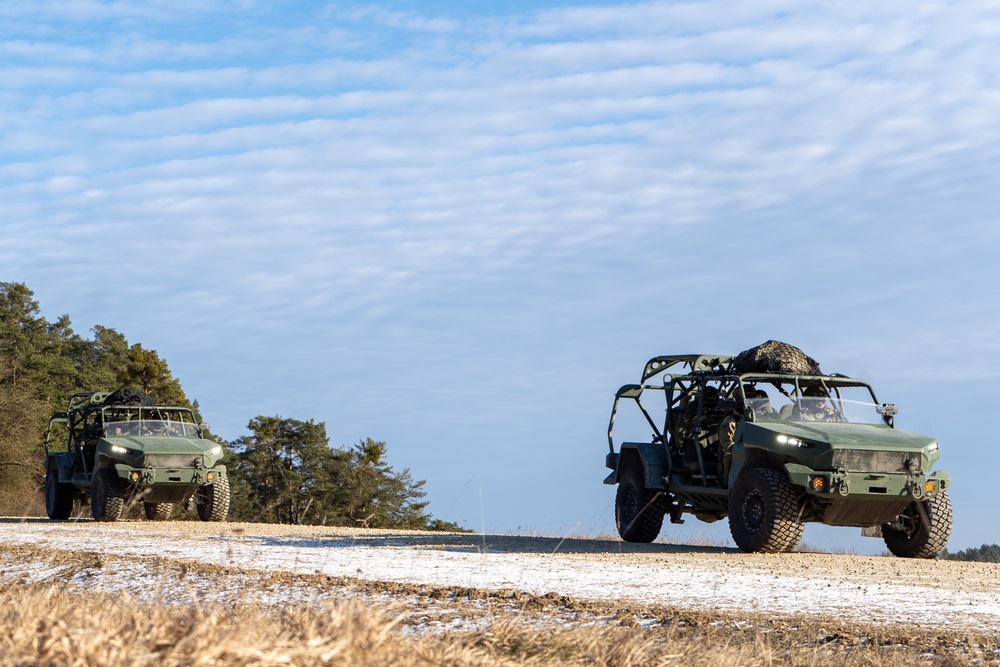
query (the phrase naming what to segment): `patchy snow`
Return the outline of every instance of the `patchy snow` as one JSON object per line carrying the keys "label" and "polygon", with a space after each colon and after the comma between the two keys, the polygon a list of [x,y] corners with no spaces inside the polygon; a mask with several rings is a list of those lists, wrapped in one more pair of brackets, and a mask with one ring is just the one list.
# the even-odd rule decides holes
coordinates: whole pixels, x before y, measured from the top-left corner
{"label": "patchy snow", "polygon": [[[750,555],[712,547],[699,548],[657,544],[637,546],[612,541],[438,534],[225,524],[126,522],[113,524],[0,520],[0,544],[27,546],[48,550],[136,557],[135,567],[117,565],[117,578],[103,577],[104,590],[145,589],[159,599],[205,597],[204,586],[191,593],[192,580],[144,582],[143,558],[151,556],[252,570],[327,575],[361,580],[482,589],[510,589],[538,595],[551,593],[586,600],[621,601],[706,610],[812,615],[862,621],[906,623],[927,626],[992,630],[1000,626],[1000,596],[995,589],[1000,567],[992,564],[904,560],[885,557],[815,554]],[[64,569],[49,563],[29,563],[5,570],[4,579],[40,580],[71,573],[76,556],[67,552]],[[316,595],[315,588],[298,592],[294,587],[263,593],[265,602],[280,604]],[[71,583],[83,586],[87,573],[75,573]]]}

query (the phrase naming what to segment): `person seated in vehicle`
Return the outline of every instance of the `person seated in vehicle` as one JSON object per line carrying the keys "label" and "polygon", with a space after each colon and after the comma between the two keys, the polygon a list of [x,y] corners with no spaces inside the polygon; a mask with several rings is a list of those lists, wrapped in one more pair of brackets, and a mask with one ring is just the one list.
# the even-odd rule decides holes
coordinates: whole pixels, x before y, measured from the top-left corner
{"label": "person seated in vehicle", "polygon": [[798,402],[790,419],[798,421],[833,421],[835,416],[828,394],[822,386],[814,385],[806,388],[802,393],[802,400]]}
{"label": "person seated in vehicle", "polygon": [[773,419],[777,417],[777,411],[770,405],[770,397],[765,391],[751,387],[748,389],[744,389],[745,396],[750,403],[749,405],[757,417],[767,419]]}
{"label": "person seated in vehicle", "polygon": [[[721,421],[718,431],[718,439],[722,463],[722,480],[723,486],[727,486],[732,457],[732,450],[735,444],[735,434],[739,423],[743,418],[743,410],[738,414],[729,414]],[[756,389],[753,385],[747,384],[743,386],[743,394],[747,401],[747,407],[762,418],[773,418],[777,414],[770,406],[768,394],[762,390]],[[739,388],[734,388],[733,397],[738,400],[740,395]]]}

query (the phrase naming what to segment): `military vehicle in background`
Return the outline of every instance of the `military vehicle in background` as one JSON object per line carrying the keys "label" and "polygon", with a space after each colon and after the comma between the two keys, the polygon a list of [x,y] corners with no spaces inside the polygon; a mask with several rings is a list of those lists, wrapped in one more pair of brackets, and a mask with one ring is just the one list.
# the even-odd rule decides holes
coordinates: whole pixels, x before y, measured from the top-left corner
{"label": "military vehicle in background", "polygon": [[223,521],[227,518],[230,501],[230,488],[225,466],[219,465],[224,449],[216,442],[206,438],[208,428],[198,423],[190,408],[158,405],[143,391],[125,389],[112,393],[84,392],[71,396],[67,411],[52,414],[45,438],[46,463],[45,496],[49,519],[69,519],[77,506],[89,497],[93,519],[100,521],[117,521],[128,507],[141,501],[148,520],[164,520],[170,518],[174,505],[195,505],[200,518],[205,521]]}
{"label": "military vehicle in background", "polygon": [[[625,541],[650,542],[659,535],[664,517],[681,524],[685,513],[707,522],[728,518],[733,540],[744,552],[789,552],[798,546],[806,523],[860,527],[865,535],[882,537],[888,550],[899,557],[934,558],[945,548],[951,529],[950,474],[932,469],[941,454],[935,438],[895,429],[896,405],[879,403],[874,390],[863,380],[821,373],[818,363],[794,347],[774,340],[735,356],[697,354],[656,357],[646,364],[639,384],[624,385],[616,394],[609,425],[606,484],[617,484],[616,525]],[[635,403],[654,435],[646,442],[614,442],[615,421],[621,401]],[[665,416],[660,423],[642,401],[654,393],[665,401]]]}

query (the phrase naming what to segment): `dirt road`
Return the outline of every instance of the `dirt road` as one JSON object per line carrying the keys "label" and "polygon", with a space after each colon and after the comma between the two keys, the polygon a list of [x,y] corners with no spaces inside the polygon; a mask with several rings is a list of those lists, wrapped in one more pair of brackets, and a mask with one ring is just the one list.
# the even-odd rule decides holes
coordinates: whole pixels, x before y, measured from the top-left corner
{"label": "dirt road", "polygon": [[[926,628],[993,631],[1000,627],[1000,565],[808,553],[752,555],[728,549],[660,544],[634,545],[608,540],[380,531],[250,524],[204,524],[196,522],[126,522],[114,523],[0,520],[0,554],[5,560],[5,579],[33,580],[54,576],[77,576],[76,582],[111,589],[155,589],[160,597],[191,583],[182,579],[187,563],[239,572],[250,588],[258,573],[337,578],[344,581],[385,582],[438,589],[519,592],[532,596],[653,606],[659,605],[709,612],[741,612],[840,619],[863,622],[917,625]],[[79,576],[79,568],[60,573],[60,569],[96,559],[104,576]],[[182,564],[175,581],[163,581],[163,562]],[[144,581],[153,561],[159,563],[157,581]],[[282,595],[293,596],[294,590],[282,590]]]}

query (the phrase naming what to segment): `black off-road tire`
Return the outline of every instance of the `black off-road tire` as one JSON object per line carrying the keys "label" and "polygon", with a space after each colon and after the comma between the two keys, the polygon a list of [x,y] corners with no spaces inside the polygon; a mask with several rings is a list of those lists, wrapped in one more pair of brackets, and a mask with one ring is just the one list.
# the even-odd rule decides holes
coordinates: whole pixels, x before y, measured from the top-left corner
{"label": "black off-road tire", "polygon": [[803,522],[794,521],[790,533],[788,542],[783,550],[785,552],[793,552],[799,545],[803,536],[805,528],[805,523]]}
{"label": "black off-road tire", "polygon": [[627,542],[648,543],[656,539],[660,532],[667,505],[667,496],[661,491],[645,488],[645,473],[641,466],[631,466],[622,473],[616,495],[616,524],[620,537]]}
{"label": "black off-road tire", "polygon": [[898,557],[931,559],[939,555],[944,549],[950,537],[952,526],[952,505],[947,492],[943,491],[931,499],[920,501],[930,521],[929,526],[923,521],[915,502],[910,504],[899,517],[899,522],[906,526],[905,530],[896,529],[887,524],[882,526],[883,539],[889,551]]}
{"label": "black off-road tire", "polygon": [[53,520],[65,520],[71,516],[74,508],[74,490],[72,485],[59,482],[57,470],[50,469],[46,476],[45,493],[46,509],[48,517]]}
{"label": "black off-road tire", "polygon": [[213,484],[199,487],[197,501],[197,509],[199,517],[202,521],[222,522],[226,520],[230,505],[230,488],[227,476],[220,476]]}
{"label": "black off-road tire", "polygon": [[734,484],[729,501],[729,521],[731,534],[738,547],[745,552],[778,553],[794,550],[801,539],[805,525],[795,519],[798,513],[798,495],[783,473],[775,470],[760,468],[751,468],[741,473]]}
{"label": "black off-road tire", "polygon": [[120,479],[113,470],[105,468],[96,473],[91,488],[91,504],[92,516],[96,521],[113,522],[121,518],[125,506],[123,487]]}
{"label": "black off-road tire", "polygon": [[173,503],[160,503],[144,502],[144,513],[147,520],[156,521],[165,521],[170,519],[173,508]]}

